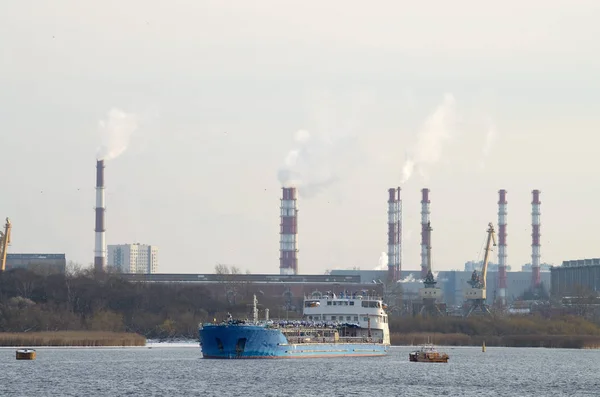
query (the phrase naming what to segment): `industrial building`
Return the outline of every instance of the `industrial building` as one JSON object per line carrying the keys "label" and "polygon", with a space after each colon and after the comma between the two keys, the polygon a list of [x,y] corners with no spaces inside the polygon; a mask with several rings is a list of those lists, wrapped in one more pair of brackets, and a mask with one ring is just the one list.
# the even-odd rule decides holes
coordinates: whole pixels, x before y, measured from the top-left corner
{"label": "industrial building", "polygon": [[234,304],[240,301],[247,300],[255,293],[260,301],[274,299],[289,311],[301,311],[304,295],[332,293],[337,294],[344,292],[355,292],[364,291],[364,293],[382,296],[384,284],[362,283],[360,276],[308,275],[245,274],[122,274],[123,279],[134,282],[171,282],[202,284],[211,294],[215,299],[226,299],[229,303]]}
{"label": "industrial building", "polygon": [[575,296],[592,293],[595,294],[600,290],[600,258],[593,258],[589,259],[571,260],[563,261],[562,266],[550,268],[551,278],[551,293],[553,297],[560,298],[567,296]]}
{"label": "industrial building", "polygon": [[41,274],[65,273],[66,269],[66,254],[52,254],[30,253],[7,253],[6,258],[6,270],[8,270],[20,268],[29,270]]}
{"label": "industrial building", "polygon": [[108,245],[108,266],[114,267],[123,273],[132,273],[153,274],[158,272],[158,247],[144,244],[135,243],[133,244]]}
{"label": "industrial building", "polygon": [[[443,293],[441,301],[448,306],[461,306],[464,301],[464,290],[469,287],[467,281],[471,279],[472,272],[451,270],[436,272],[438,284]],[[506,272],[506,303],[509,304],[515,301],[531,288],[532,272]],[[402,286],[403,300],[418,300],[419,290],[423,285],[420,275],[420,271],[414,270],[403,272],[405,277],[396,283]],[[384,283],[387,272],[379,270],[345,270],[340,269],[331,271],[331,276],[359,276],[361,284],[377,284]],[[493,305],[500,296],[499,272],[487,272],[487,305]],[[550,287],[550,272],[540,272],[541,283],[548,288]]]}

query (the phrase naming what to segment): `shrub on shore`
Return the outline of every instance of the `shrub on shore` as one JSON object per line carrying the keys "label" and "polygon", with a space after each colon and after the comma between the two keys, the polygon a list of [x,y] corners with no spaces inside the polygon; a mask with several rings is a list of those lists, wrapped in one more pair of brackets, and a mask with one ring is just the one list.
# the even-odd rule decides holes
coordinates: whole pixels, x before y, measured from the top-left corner
{"label": "shrub on shore", "polygon": [[145,346],[146,342],[146,338],[138,334],[96,331],[87,332],[85,331],[59,331],[57,332],[36,332],[14,333],[0,333],[0,346],[7,347],[40,346],[58,346],[97,347],[120,346]]}

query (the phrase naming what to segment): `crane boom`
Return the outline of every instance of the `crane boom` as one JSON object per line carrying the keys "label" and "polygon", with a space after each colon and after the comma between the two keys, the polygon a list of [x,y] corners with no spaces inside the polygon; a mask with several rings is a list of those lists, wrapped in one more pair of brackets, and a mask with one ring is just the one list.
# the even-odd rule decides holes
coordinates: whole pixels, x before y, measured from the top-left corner
{"label": "crane boom", "polygon": [[12,225],[9,218],[6,218],[6,222],[4,232],[0,231],[0,271],[4,272],[6,265],[6,261],[8,246],[11,241],[11,231]]}
{"label": "crane boom", "polygon": [[483,287],[485,290],[487,285],[486,281],[487,277],[487,272],[491,248],[491,244],[493,241],[493,246],[496,246],[496,238],[494,228],[492,223],[489,223],[487,232],[488,234],[482,271],[482,281]]}

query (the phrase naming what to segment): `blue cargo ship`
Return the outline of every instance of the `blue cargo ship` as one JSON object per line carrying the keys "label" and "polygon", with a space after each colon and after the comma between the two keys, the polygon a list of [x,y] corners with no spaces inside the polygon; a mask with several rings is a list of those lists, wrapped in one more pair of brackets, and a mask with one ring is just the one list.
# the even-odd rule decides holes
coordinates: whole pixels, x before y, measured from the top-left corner
{"label": "blue cargo ship", "polygon": [[389,336],[388,317],[385,311],[386,307],[381,298],[360,294],[329,294],[325,296],[304,297],[303,319],[299,321],[273,321],[268,319],[268,308],[264,320],[258,320],[257,298],[254,297],[253,321],[244,321],[229,319],[221,323],[210,323],[202,325],[199,330],[199,335],[203,358],[213,359],[300,358],[345,357],[352,356],[383,356],[387,354],[390,343]]}

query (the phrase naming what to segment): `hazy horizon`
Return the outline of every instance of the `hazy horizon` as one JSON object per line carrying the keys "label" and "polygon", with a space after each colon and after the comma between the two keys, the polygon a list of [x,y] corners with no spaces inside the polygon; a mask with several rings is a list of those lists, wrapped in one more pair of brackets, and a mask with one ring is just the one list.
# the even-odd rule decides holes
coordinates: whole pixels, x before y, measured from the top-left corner
{"label": "hazy horizon", "polygon": [[382,252],[387,251],[387,188],[401,186],[403,202],[403,270],[420,268],[420,189],[431,188],[432,256],[434,270],[462,269],[466,261],[481,260],[487,224],[498,220],[498,189],[508,190],[507,264],[515,271],[531,261],[531,190],[541,189],[541,262],[560,265],[563,260],[597,257],[595,212],[600,198],[600,178],[592,163],[599,145],[600,107],[599,3],[585,0],[484,3],[475,0],[366,3],[354,1],[327,0],[316,3],[268,0],[219,2],[214,0],[160,2],[135,0],[86,4],[71,0],[48,3],[12,2],[0,16],[0,109],[2,189],[0,218],[10,217],[14,225],[10,253],[66,253],[67,259],[89,266],[94,256],[95,161],[101,150],[108,150],[105,173],[107,244],[140,243],[158,245],[160,273],[208,273],[220,262],[254,273],[279,273],[279,202],[283,182],[299,187],[299,272],[317,274],[333,268],[376,268]]}

